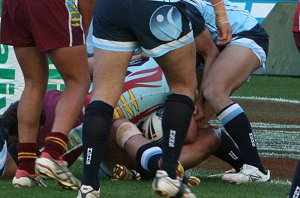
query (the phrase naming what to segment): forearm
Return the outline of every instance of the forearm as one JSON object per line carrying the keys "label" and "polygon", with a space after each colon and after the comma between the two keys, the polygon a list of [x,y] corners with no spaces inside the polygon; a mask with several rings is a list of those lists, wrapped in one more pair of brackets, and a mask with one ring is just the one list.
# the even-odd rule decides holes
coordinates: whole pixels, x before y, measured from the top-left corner
{"label": "forearm", "polygon": [[225,23],[229,23],[227,16],[226,10],[225,8],[224,1],[222,0],[211,0],[212,5],[214,9],[216,18],[216,23],[219,24]]}

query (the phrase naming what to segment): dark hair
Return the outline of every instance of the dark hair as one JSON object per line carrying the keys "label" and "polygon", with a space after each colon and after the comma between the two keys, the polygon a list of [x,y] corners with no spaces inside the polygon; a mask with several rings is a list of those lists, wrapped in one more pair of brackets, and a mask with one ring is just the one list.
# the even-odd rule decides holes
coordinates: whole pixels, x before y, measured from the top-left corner
{"label": "dark hair", "polygon": [[[8,108],[3,114],[1,117],[2,122],[9,136],[18,136],[18,122],[17,113],[18,105],[19,101],[15,101],[17,102],[12,103]],[[41,127],[45,122],[46,121],[46,117],[44,109],[42,109],[42,110],[39,123],[39,127]]]}

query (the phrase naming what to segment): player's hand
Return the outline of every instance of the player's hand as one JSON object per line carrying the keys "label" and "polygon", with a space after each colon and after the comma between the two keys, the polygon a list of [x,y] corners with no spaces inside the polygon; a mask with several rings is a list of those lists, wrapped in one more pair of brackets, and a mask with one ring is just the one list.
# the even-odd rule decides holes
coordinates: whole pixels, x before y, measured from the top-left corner
{"label": "player's hand", "polygon": [[229,23],[219,23],[218,25],[217,23],[218,31],[218,38],[217,45],[221,46],[224,45],[228,44],[231,41],[232,37],[232,31],[231,27]]}

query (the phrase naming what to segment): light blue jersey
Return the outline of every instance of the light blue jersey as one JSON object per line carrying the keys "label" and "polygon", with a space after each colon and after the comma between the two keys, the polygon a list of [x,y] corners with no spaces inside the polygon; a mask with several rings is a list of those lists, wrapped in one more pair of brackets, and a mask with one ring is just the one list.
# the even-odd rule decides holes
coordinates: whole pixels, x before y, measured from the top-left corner
{"label": "light blue jersey", "polygon": [[[268,36],[266,32],[262,26],[258,22],[247,10],[242,9],[237,6],[233,5],[230,1],[224,1],[224,2],[227,13],[228,19],[232,29],[232,40],[226,45],[237,45],[245,47],[251,49],[255,54],[258,58],[260,62],[260,67],[256,71],[256,73],[263,73],[265,68],[266,57],[268,50]],[[185,0],[186,4],[192,9],[196,8],[205,20],[205,24],[208,28],[211,34],[213,40],[217,45],[217,28],[215,20],[215,14],[213,6],[208,2],[200,0]],[[199,17],[195,20],[202,20]],[[191,13],[193,17],[196,13]]]}
{"label": "light blue jersey", "polygon": [[[232,28],[232,34],[236,34],[245,31],[247,31],[254,27],[259,22],[246,10],[244,10],[230,2],[225,0],[224,2],[227,13],[228,19]],[[194,5],[199,11],[202,15],[205,20],[206,25],[211,33],[212,37],[212,38],[215,42],[217,39],[217,27],[215,21],[215,15],[213,7],[209,2],[202,0],[186,0],[186,2]]]}

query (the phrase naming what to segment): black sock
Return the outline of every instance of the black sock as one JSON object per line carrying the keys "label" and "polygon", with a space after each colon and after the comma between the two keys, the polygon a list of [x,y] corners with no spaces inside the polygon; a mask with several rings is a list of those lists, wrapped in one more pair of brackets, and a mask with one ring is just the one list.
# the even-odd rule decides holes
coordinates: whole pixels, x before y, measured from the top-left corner
{"label": "black sock", "polygon": [[84,169],[83,184],[91,186],[96,190],[100,189],[99,188],[99,179],[98,174],[100,166],[101,161],[105,151],[106,146],[108,139],[112,119],[114,110],[113,107],[102,101],[93,101],[87,106],[84,120],[83,125],[83,139]]}
{"label": "black sock", "polygon": [[300,159],[297,164],[296,170],[294,176],[291,187],[290,191],[289,198],[299,198],[300,196]]}
{"label": "black sock", "polygon": [[220,135],[221,141],[219,146],[215,152],[213,153],[215,156],[231,165],[238,173],[242,167],[244,163],[244,160],[242,155],[239,149],[235,143],[229,135],[224,131],[220,129]]}
{"label": "black sock", "polygon": [[238,104],[234,103],[227,107],[217,114],[218,118],[221,122],[226,130],[237,144],[244,158],[246,164],[248,164],[257,167],[262,173],[267,174],[263,167],[261,163],[256,144],[253,132],[249,121],[246,115],[241,107]]}
{"label": "black sock", "polygon": [[173,93],[168,96],[165,105],[164,113],[162,118],[163,138],[163,151],[162,170],[165,170],[172,179],[176,179],[176,169],[177,163],[186,135],[191,119],[194,109],[194,104],[192,100],[187,96]]}
{"label": "black sock", "polygon": [[155,143],[151,142],[140,147],[137,152],[136,157],[136,161],[138,165],[138,170],[143,169],[146,171],[150,172],[154,172],[159,169],[159,162],[162,157],[162,152],[161,148],[155,145]]}

